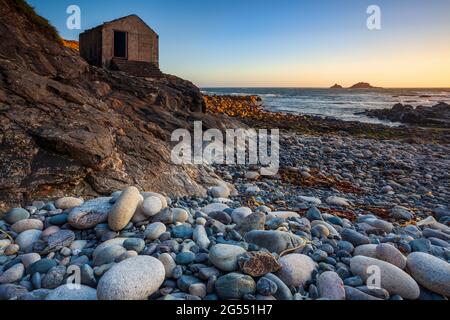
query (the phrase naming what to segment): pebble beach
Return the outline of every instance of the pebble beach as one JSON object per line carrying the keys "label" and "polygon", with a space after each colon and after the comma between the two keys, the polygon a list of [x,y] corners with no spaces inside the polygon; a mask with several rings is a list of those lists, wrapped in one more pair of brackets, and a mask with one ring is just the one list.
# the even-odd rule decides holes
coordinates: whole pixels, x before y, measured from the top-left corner
{"label": "pebble beach", "polygon": [[[90,199],[67,197],[50,201],[37,200],[22,208],[11,208],[0,221],[0,300],[247,300],[446,300],[450,295],[450,152],[448,144],[405,144],[398,141],[362,139],[343,136],[319,136],[288,133],[282,135],[280,169],[276,176],[261,176],[259,166],[214,166],[210,168],[225,182],[210,188],[207,197],[170,197],[131,186],[105,197]],[[367,283],[371,274],[367,271],[375,266],[380,273],[379,288]],[[70,285],[74,271],[79,272],[80,284],[74,290]]]}

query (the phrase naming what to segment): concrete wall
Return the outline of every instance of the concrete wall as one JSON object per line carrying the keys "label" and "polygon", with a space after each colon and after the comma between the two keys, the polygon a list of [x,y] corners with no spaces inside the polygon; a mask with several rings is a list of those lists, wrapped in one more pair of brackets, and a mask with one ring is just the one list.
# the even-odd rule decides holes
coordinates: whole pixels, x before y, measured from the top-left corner
{"label": "concrete wall", "polygon": [[150,62],[159,67],[159,36],[140,19],[136,16],[129,16],[129,17],[107,23],[103,26],[102,33],[103,44],[102,57],[102,64],[108,68],[114,53],[114,31],[122,31],[127,33],[128,60],[135,61]]}

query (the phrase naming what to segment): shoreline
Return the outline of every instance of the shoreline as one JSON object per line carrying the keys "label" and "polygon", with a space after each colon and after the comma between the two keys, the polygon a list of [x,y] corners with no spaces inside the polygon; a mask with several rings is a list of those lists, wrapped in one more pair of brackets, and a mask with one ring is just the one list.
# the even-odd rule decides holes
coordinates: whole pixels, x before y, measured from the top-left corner
{"label": "shoreline", "polygon": [[243,96],[223,95],[203,95],[207,108],[207,113],[218,114],[222,114],[239,120],[251,127],[260,128],[278,128],[282,130],[303,133],[330,134],[334,135],[345,134],[361,138],[386,139],[392,139],[401,140],[407,143],[427,143],[431,142],[447,144],[450,140],[450,128],[438,128],[409,126],[406,124],[400,127],[392,127],[380,124],[373,124],[354,121],[347,121],[331,118],[324,118],[316,116],[288,114],[277,112],[273,112],[266,110],[262,104],[262,99],[256,95]]}

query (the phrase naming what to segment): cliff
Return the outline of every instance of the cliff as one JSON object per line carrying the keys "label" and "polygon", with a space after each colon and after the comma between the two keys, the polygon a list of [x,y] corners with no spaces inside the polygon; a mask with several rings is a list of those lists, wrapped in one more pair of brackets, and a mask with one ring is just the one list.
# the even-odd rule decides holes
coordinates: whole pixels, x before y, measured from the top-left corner
{"label": "cliff", "polygon": [[189,82],[167,74],[159,80],[139,78],[90,66],[73,50],[64,46],[46,20],[36,15],[26,2],[19,0],[0,0],[0,125],[0,212],[11,206],[25,204],[31,199],[50,198],[65,195],[76,195],[91,196],[106,194],[129,185],[136,185],[143,190],[161,192],[172,195],[191,193],[204,194],[204,185],[215,180],[216,176],[202,167],[172,165],[170,158],[170,136],[173,130],[180,128],[191,128],[195,120],[202,120],[204,128],[223,128],[234,123],[217,115],[207,115],[203,113],[205,106],[199,89]]}

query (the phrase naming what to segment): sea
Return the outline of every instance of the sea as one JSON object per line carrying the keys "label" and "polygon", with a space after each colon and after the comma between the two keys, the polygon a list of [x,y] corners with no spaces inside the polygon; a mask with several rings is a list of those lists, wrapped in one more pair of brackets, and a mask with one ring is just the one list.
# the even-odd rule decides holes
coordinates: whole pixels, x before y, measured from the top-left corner
{"label": "sea", "polygon": [[367,123],[373,123],[382,124],[390,126],[398,126],[402,124],[395,123],[365,116],[361,112],[371,109],[377,109],[392,108],[395,104],[400,103],[415,106],[432,106],[440,102],[445,102],[450,104],[450,88],[442,89],[333,89],[303,88],[202,88],[202,93],[210,95],[257,95],[261,97],[264,107],[269,111],[311,115],[322,117],[329,117],[347,121],[357,121]]}

